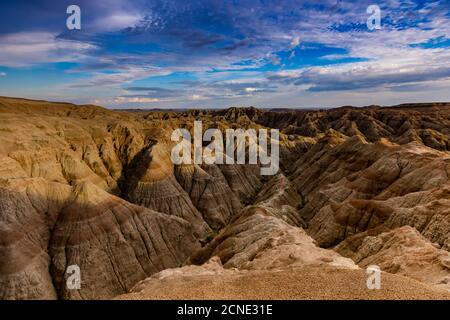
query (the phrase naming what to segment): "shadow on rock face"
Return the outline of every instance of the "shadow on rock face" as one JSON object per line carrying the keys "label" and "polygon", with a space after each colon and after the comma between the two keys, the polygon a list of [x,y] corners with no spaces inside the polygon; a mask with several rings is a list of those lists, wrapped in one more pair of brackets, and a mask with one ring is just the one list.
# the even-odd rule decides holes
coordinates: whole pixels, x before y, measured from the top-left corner
{"label": "shadow on rock face", "polygon": [[[0,231],[0,299],[92,299],[109,298],[128,291],[137,282],[154,273],[167,268],[180,266],[200,245],[190,224],[185,220],[135,205],[114,196],[89,183],[82,183],[72,187],[64,184],[48,182],[40,178],[9,182],[0,186],[0,209],[1,226]],[[66,285],[66,269],[73,264],[80,268],[81,284],[80,290],[69,290]]]}

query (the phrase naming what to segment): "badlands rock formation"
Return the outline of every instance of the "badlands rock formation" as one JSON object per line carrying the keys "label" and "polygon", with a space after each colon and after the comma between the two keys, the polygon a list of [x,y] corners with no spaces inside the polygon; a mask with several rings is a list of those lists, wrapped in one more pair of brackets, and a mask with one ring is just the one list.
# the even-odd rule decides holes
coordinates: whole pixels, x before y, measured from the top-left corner
{"label": "badlands rock formation", "polygon": [[[368,236],[364,238],[363,242],[358,248],[356,252],[348,252],[352,259],[362,267],[373,265],[378,265],[384,270],[390,273],[405,275],[423,282],[442,287],[447,290],[450,290],[450,277],[449,273],[450,265],[450,254],[447,250],[442,250],[437,243],[431,243],[424,238],[416,229],[409,226],[404,226],[381,234],[377,236]],[[345,250],[345,245],[343,242],[336,251]]]}
{"label": "badlands rock formation", "polygon": [[[146,112],[114,111],[95,106],[86,106],[0,97],[0,299],[92,299],[120,297],[126,299],[161,298],[293,298],[392,299],[449,298],[450,280],[450,104],[403,105],[396,107],[341,108],[330,110],[265,111],[254,108],[234,108],[216,111],[194,110],[183,112]],[[194,120],[202,120],[204,128],[280,128],[280,170],[274,177],[260,176],[258,165],[173,165],[170,159],[172,131],[177,128],[193,130]],[[365,267],[375,264],[383,270],[381,290],[367,290]],[[69,266],[79,266],[82,285],[78,290],[67,287]]]}

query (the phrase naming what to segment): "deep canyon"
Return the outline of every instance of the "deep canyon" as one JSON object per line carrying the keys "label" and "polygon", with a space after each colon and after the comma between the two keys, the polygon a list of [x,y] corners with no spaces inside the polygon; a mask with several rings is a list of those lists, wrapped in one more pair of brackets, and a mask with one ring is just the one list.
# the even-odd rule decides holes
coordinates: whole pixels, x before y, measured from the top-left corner
{"label": "deep canyon", "polygon": [[[78,105],[2,97],[0,101],[0,299],[333,299],[449,299],[450,291],[450,103],[411,104],[392,107],[345,107],[323,110],[267,110],[250,107],[218,110],[154,111],[118,111],[91,105]],[[280,169],[275,176],[261,176],[259,165],[217,164],[174,165],[170,159],[172,130],[183,128],[191,131],[199,119],[205,128],[280,129]],[[366,269],[370,265],[378,265],[383,270],[381,290],[368,290]],[[82,270],[80,290],[68,290],[66,269],[75,264]]]}

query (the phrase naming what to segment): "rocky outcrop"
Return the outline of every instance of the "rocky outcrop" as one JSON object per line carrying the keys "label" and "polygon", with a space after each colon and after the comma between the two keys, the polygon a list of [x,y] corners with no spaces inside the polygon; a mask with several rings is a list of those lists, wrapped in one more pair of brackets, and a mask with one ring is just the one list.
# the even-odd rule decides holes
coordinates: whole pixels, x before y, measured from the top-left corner
{"label": "rocky outcrop", "polygon": [[312,137],[316,137],[330,129],[333,129],[347,136],[361,135],[369,142],[375,142],[383,138],[402,144],[413,142],[418,142],[432,148],[444,151],[450,151],[450,120],[449,115],[450,103],[435,103],[433,104],[407,104],[394,107],[386,107],[372,106],[363,108],[345,107],[328,110],[311,111],[305,110],[293,110],[284,112],[270,111],[259,115],[256,121],[262,125],[280,129],[284,133]]}
{"label": "rocky outcrop", "polygon": [[0,299],[56,299],[58,294],[49,271],[51,262],[48,251],[51,235],[51,230],[55,224],[60,211],[68,202],[71,192],[70,186],[57,183],[49,183],[41,178],[27,179],[1,180],[0,187]]}
{"label": "rocky outcrop", "polygon": [[180,186],[175,177],[174,172],[174,167],[170,159],[170,149],[164,145],[157,144],[150,149],[144,151],[136,165],[130,168],[126,177],[126,181],[122,187],[123,193],[125,198],[132,202],[163,213],[180,217],[191,223],[199,238],[205,238],[210,231],[201,214],[194,205],[185,190]]}
{"label": "rocky outcrop", "polygon": [[[15,180],[3,182],[0,191],[2,199],[1,212],[1,225],[0,278],[2,299],[49,299],[53,298],[80,299],[108,298],[127,291],[138,281],[160,270],[181,265],[199,246],[191,225],[184,220],[134,205],[107,193],[89,182],[85,182],[72,187],[58,183],[49,183],[42,179]],[[66,285],[67,267],[75,265],[80,268],[82,285],[80,290],[69,290]]]}
{"label": "rocky outcrop", "polygon": [[413,278],[422,282],[441,287],[446,290],[450,290],[450,252],[440,249],[439,244],[430,242],[426,239],[415,229],[409,226],[406,226],[382,233],[377,236],[366,236],[359,247],[354,252],[348,246],[348,242],[344,241],[335,250],[349,256],[362,267],[366,267],[370,265],[377,265],[384,271],[395,274],[398,274]]}
{"label": "rocky outcrop", "polygon": [[291,182],[284,174],[280,173],[269,180],[269,181],[259,193],[256,198],[255,206],[270,211],[272,215],[292,225],[300,227],[304,227],[307,225],[304,219],[302,218],[298,209],[302,206],[303,200]]}
{"label": "rocky outcrop", "polygon": [[195,264],[202,264],[215,255],[219,257],[225,268],[252,269],[275,269],[280,267],[304,265],[330,265],[351,268],[356,267],[351,260],[343,258],[332,251],[318,248],[313,241],[301,228],[295,227],[272,215],[270,210],[266,210],[262,208],[252,206],[244,209],[242,213],[234,218],[230,225],[225,228],[209,243],[192,257],[191,261]]}
{"label": "rocky outcrop", "polygon": [[183,188],[188,194],[194,205],[202,214],[203,218],[207,223],[211,229],[217,231],[226,226],[234,215],[237,214],[242,207],[241,203],[228,184],[223,174],[220,170],[217,165],[203,165],[202,167],[193,164],[191,165],[181,165],[176,167],[175,172],[177,180]]}
{"label": "rocky outcrop", "polygon": [[[450,159],[445,153],[413,143],[401,146],[382,140],[374,144],[366,142],[360,138],[355,137],[333,147],[325,145],[320,152],[316,152],[316,157],[308,159],[308,155],[298,161],[298,169],[293,175],[293,181],[300,193],[304,196],[306,204],[300,209],[300,214],[308,223],[308,233],[316,239],[321,246],[331,247],[348,237],[382,225],[390,228],[412,223],[418,218],[419,211],[409,210],[408,218],[401,220],[400,216],[404,216],[402,206],[414,207],[418,206],[427,208],[427,204],[438,198],[444,200],[449,179],[447,173],[449,169]],[[426,230],[426,226],[418,226],[419,231]],[[441,240],[442,246],[446,240],[443,236]],[[446,204],[441,211],[446,212]],[[433,232],[435,238],[440,233]],[[422,221],[427,224],[432,220]],[[441,217],[440,213],[435,217]]]}
{"label": "rocky outcrop", "polygon": [[232,165],[222,164],[218,165],[224,176],[229,186],[233,192],[244,205],[248,204],[253,203],[254,199],[261,187],[262,183],[260,173],[260,167],[257,165]]}

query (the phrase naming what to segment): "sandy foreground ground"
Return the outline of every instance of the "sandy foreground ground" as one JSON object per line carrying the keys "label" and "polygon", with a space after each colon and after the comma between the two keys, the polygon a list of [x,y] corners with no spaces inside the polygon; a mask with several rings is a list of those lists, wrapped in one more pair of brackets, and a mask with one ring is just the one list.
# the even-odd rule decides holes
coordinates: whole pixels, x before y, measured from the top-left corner
{"label": "sandy foreground ground", "polygon": [[151,299],[159,300],[180,299],[192,299],[196,300],[209,299],[243,299],[270,300],[289,299],[298,300],[321,299],[356,299],[361,300],[384,299],[394,300],[401,299],[450,299],[450,292],[445,291],[409,278],[386,273],[382,273],[380,290],[369,290],[366,285],[367,277],[366,271],[361,269],[355,270],[325,267],[306,266],[289,270],[275,271],[250,271],[218,276],[214,275],[184,276],[172,277],[147,281],[142,285],[135,287],[134,292],[116,297],[116,299],[128,299],[132,300]]}

